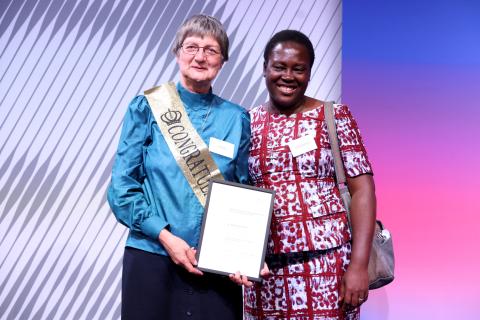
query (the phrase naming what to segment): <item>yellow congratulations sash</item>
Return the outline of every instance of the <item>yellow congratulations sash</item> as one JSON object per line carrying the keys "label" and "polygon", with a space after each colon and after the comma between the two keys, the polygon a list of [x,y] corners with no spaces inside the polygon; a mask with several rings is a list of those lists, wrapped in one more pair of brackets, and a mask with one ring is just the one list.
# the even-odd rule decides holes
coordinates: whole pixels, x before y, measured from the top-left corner
{"label": "yellow congratulations sash", "polygon": [[209,180],[213,178],[223,180],[222,174],[211,156],[207,146],[193,126],[189,119],[186,111],[173,82],[169,82],[155,87],[144,92],[158,125],[166,141],[169,148],[195,194],[202,205],[205,206]]}

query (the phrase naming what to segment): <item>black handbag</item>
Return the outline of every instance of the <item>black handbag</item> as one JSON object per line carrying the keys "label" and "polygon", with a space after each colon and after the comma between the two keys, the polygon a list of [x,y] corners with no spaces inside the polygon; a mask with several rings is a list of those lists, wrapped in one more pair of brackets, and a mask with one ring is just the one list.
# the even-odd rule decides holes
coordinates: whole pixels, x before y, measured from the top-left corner
{"label": "black handbag", "polygon": [[[394,257],[392,237],[390,233],[378,219],[375,228],[375,234],[373,239],[368,268],[369,282],[369,289],[376,289],[385,286],[394,280]],[[332,153],[334,160],[336,178],[336,182],[347,211],[347,215],[350,229],[351,229],[350,212],[351,197],[346,182],[345,172],[342,159],[340,153],[334,115],[333,102],[325,102],[324,113],[331,145]]]}

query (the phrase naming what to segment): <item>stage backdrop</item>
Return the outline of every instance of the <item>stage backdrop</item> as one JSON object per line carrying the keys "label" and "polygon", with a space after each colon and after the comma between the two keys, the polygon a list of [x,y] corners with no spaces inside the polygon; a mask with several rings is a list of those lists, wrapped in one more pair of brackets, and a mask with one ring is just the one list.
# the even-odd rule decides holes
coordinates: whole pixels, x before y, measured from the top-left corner
{"label": "stage backdrop", "polygon": [[309,36],[315,46],[316,58],[307,94],[324,99],[341,101],[342,4],[340,0],[325,1],[189,0],[151,1],[145,0],[1,0],[0,5],[0,272],[0,319],[119,319],[120,311],[122,253],[127,230],[116,221],[106,202],[106,192],[123,116],[130,100],[145,89],[169,80],[177,80],[178,69],[170,48],[176,29],[188,17],[199,12],[215,16],[224,23],[231,40],[231,59],[226,63],[214,84],[214,92],[247,108],[265,101],[267,97],[262,75],[263,47],[274,32],[288,28],[301,30]]}
{"label": "stage backdrop", "polygon": [[378,215],[391,228],[397,256],[397,278],[391,286],[371,292],[369,300],[362,311],[364,319],[373,320],[396,319],[400,320],[427,319],[437,320],[458,319],[479,319],[480,283],[478,273],[480,269],[480,214],[480,172],[478,168],[480,161],[480,2],[475,0],[343,1],[343,101],[351,106],[363,133],[374,169],[378,203]]}

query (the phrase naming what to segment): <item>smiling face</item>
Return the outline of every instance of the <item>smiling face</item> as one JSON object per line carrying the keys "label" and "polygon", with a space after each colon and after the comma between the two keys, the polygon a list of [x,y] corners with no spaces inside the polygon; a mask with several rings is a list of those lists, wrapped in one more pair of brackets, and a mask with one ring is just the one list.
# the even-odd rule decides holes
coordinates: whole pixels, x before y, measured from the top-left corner
{"label": "smiling face", "polygon": [[295,42],[287,41],[289,42],[281,42],[274,46],[268,56],[268,60],[264,64],[264,75],[266,80],[266,84],[270,97],[271,107],[276,111],[283,113],[293,113],[300,110],[305,100],[305,94],[310,78],[311,62],[308,50],[302,45]]}
{"label": "smiling face", "polygon": [[207,93],[211,87],[211,83],[217,75],[223,65],[223,58],[221,54],[205,56],[205,47],[213,49],[217,52],[221,52],[220,47],[216,39],[210,36],[204,36],[203,38],[199,36],[187,36],[183,42],[183,46],[192,46],[203,47],[204,49],[199,49],[195,55],[185,53],[182,48],[179,48],[176,54],[176,58],[180,71],[180,80],[182,85],[189,91],[199,93]]}

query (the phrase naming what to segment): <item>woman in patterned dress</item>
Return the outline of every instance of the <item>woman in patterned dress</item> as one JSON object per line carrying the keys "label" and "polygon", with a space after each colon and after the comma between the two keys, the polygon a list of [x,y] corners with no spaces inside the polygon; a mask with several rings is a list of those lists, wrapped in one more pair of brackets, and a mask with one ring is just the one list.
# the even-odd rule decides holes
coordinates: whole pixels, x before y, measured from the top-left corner
{"label": "woman in patterned dress", "polygon": [[298,31],[284,30],[274,35],[267,44],[264,53],[264,75],[270,100],[266,103],[250,110],[252,131],[249,164],[250,177],[256,186],[276,190],[276,195],[267,253],[267,262],[271,272],[263,281],[245,289],[244,298],[245,319],[359,319],[359,307],[368,298],[368,260],[374,231],[376,204],[372,170],[356,123],[346,105],[335,105],[334,112],[343,162],[347,176],[348,186],[352,196],[351,211],[353,235],[349,231],[347,215],[334,179],[334,165],[324,115],[323,102],[305,95],[314,59],[314,49],[308,37]]}

